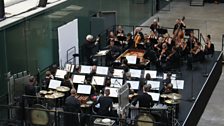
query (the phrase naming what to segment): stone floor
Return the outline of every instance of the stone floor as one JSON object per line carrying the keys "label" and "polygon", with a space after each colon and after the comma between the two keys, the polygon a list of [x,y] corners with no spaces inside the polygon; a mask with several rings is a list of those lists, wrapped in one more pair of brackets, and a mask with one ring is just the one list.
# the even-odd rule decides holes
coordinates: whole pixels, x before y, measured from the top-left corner
{"label": "stone floor", "polygon": [[[152,20],[159,17],[161,26],[166,27],[173,27],[177,18],[181,18],[184,16],[186,17],[185,22],[187,26],[187,28],[191,28],[200,29],[200,33],[202,33],[204,37],[205,36],[209,33],[212,37],[212,41],[214,42],[216,51],[217,50],[222,50],[222,34],[224,34],[224,27],[222,26],[224,23],[224,16],[223,12],[224,8],[224,4],[205,3],[205,5],[203,6],[189,6],[189,1],[185,0],[173,0],[173,2],[164,9],[169,11],[161,11],[152,17],[142,24],[143,25],[149,25],[154,21]],[[224,79],[223,72],[221,76],[221,77],[214,91],[200,120],[199,121],[198,126],[223,126],[224,124],[224,110],[222,107],[224,103],[223,97],[224,93],[223,91],[224,89]],[[224,71],[224,66],[223,69]]]}

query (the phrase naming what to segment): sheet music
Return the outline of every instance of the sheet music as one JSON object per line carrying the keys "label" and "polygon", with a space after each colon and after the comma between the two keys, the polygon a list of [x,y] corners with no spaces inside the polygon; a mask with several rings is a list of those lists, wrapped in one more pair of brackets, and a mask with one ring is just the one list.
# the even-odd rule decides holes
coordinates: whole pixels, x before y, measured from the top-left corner
{"label": "sheet music", "polygon": [[152,96],[153,101],[159,101],[160,93],[148,92],[146,92]]}
{"label": "sheet music", "polygon": [[159,90],[160,88],[160,81],[147,81],[147,84],[151,84],[151,90]]}
{"label": "sheet music", "polygon": [[[172,74],[171,76],[171,80],[175,80],[176,78],[176,74]],[[167,75],[167,73],[164,73],[164,75],[163,79],[166,79]]]}
{"label": "sheet music", "polygon": [[141,70],[131,69],[128,71],[131,73],[131,77],[133,77],[140,78],[141,76]]}
{"label": "sheet music", "polygon": [[113,76],[116,77],[123,78],[123,73],[125,72],[121,69],[114,69],[114,70]]}
{"label": "sheet music", "polygon": [[139,83],[141,82],[137,81],[126,81],[126,83],[130,83],[131,87],[131,89],[138,90],[139,88]]}
{"label": "sheet music", "polygon": [[137,56],[126,56],[127,61],[128,59],[128,64],[136,64],[137,60]]}
{"label": "sheet music", "polygon": [[149,70],[145,70],[144,74],[144,78],[145,78],[147,73],[149,73],[151,76],[151,78],[157,78],[157,71]]}
{"label": "sheet music", "polygon": [[118,96],[118,88],[105,87],[105,89],[109,89],[110,90],[110,94],[109,97],[112,97],[117,98]]}
{"label": "sheet music", "polygon": [[123,83],[123,79],[111,78],[111,87],[121,87]]}
{"label": "sheet music", "polygon": [[81,65],[81,69],[80,73],[89,74],[91,72],[92,66]]}
{"label": "sheet music", "polygon": [[56,89],[56,88],[61,86],[61,81],[57,80],[55,80],[51,79],[49,84],[48,88],[52,89]]}
{"label": "sheet music", "polygon": [[55,76],[57,78],[64,79],[64,77],[67,73],[67,71],[63,70],[57,69]]}
{"label": "sheet music", "polygon": [[91,85],[84,85],[80,84],[79,86],[78,84],[77,93],[80,94],[90,94],[91,92]]}
{"label": "sheet music", "polygon": [[73,83],[84,83],[85,77],[85,75],[74,75],[73,78]]}
{"label": "sheet music", "polygon": [[98,52],[95,56],[104,56],[110,51],[108,50],[102,50]]}
{"label": "sheet music", "polygon": [[172,85],[173,83],[173,88],[176,89],[184,89],[184,80],[171,80]]}
{"label": "sheet music", "polygon": [[96,73],[97,74],[104,75],[108,75],[108,72],[109,68],[107,67],[97,66]]}
{"label": "sheet music", "polygon": [[105,79],[105,77],[98,76],[94,76],[93,75],[91,84],[94,85],[104,85]]}

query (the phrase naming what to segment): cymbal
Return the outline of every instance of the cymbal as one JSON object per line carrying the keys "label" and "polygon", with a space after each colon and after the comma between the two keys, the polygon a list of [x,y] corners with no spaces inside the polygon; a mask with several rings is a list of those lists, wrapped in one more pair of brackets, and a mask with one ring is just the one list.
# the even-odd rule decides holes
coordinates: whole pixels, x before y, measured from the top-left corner
{"label": "cymbal", "polygon": [[53,94],[45,95],[45,98],[54,99],[56,99],[64,96],[64,93],[58,92],[54,92]]}
{"label": "cymbal", "polygon": [[57,87],[56,90],[62,92],[66,92],[70,90],[70,88],[65,86],[59,86],[61,87]]}
{"label": "cymbal", "polygon": [[165,103],[170,104],[179,104],[181,102],[178,100],[165,100]]}
{"label": "cymbal", "polygon": [[40,92],[39,93],[44,95],[48,93],[47,92],[46,90],[40,90]]}
{"label": "cymbal", "polygon": [[46,92],[48,93],[46,94],[53,94],[53,91],[51,90]]}
{"label": "cymbal", "polygon": [[160,97],[165,98],[169,97],[168,96],[168,94],[161,94]]}
{"label": "cymbal", "polygon": [[181,95],[176,93],[170,93],[170,95],[169,93],[167,97],[174,100],[178,100],[181,99]]}

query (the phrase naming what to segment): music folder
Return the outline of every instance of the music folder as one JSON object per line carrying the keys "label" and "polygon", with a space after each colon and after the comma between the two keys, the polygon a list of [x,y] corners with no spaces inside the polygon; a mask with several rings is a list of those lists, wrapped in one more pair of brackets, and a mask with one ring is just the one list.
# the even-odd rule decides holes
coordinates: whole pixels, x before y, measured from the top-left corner
{"label": "music folder", "polygon": [[110,93],[109,97],[117,98],[118,96],[118,88],[106,87],[105,88],[105,89],[109,89],[110,91]]}
{"label": "music folder", "polygon": [[97,76],[93,76],[92,79],[91,84],[94,85],[99,85],[103,86],[105,81],[105,77]]}
{"label": "music folder", "polygon": [[[176,74],[172,74],[171,76],[171,80],[175,80],[176,78]],[[167,75],[167,73],[162,74],[164,75],[163,79],[166,79]]]}
{"label": "music folder", "polygon": [[126,81],[126,83],[130,83],[131,87],[131,89],[138,90],[139,88],[139,83],[141,82],[137,81]]}
{"label": "music folder", "polygon": [[64,79],[64,76],[68,73],[66,72],[68,71],[64,70],[57,69],[55,76],[57,78]]}
{"label": "music folder", "polygon": [[85,79],[85,75],[74,75],[73,78],[73,83],[84,83]]}
{"label": "music folder", "polygon": [[48,88],[52,89],[56,89],[56,88],[61,86],[61,81],[57,80],[55,80],[51,79],[49,84]]}
{"label": "music folder", "polygon": [[91,94],[91,85],[87,85],[79,84],[77,90],[77,94],[87,94],[87,95]]}
{"label": "music folder", "polygon": [[71,64],[66,64],[64,70],[68,72],[71,72],[71,74],[74,70],[75,65]]}

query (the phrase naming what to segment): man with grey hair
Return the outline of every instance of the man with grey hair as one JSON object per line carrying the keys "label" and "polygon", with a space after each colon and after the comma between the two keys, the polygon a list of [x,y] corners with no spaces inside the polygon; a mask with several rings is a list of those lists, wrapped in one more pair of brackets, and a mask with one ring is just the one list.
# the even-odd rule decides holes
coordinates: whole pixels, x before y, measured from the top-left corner
{"label": "man with grey hair", "polygon": [[96,46],[98,45],[99,39],[100,38],[95,39],[97,40],[95,41],[93,36],[91,35],[87,35],[86,38],[86,40],[83,46],[84,61],[85,63],[86,61],[89,66],[91,63],[91,56],[96,53]]}

